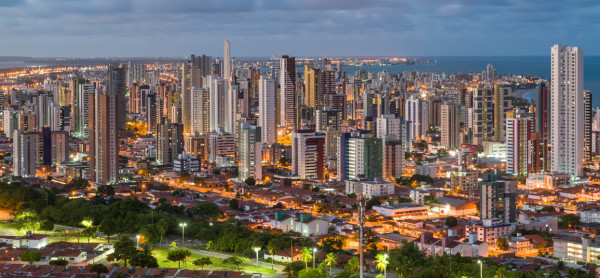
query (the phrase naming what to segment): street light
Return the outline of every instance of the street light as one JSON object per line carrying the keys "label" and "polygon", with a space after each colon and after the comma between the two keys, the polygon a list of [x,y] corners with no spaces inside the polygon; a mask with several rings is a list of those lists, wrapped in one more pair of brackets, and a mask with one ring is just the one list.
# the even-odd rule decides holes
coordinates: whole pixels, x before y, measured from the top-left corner
{"label": "street light", "polygon": [[315,259],[317,250],[316,246],[314,249],[313,247],[313,268],[315,268]]}
{"label": "street light", "polygon": [[185,228],[187,225],[187,223],[180,223],[179,226],[182,227],[182,245],[186,244],[185,243]]}
{"label": "street light", "polygon": [[480,278],[483,278],[483,264],[481,260],[476,261],[478,262],[479,265],[480,263]]}
{"label": "street light", "polygon": [[139,243],[140,235],[136,235],[136,248],[139,248]]}
{"label": "street light", "polygon": [[259,257],[259,252],[261,249],[261,247],[254,247],[254,251],[256,252],[256,259],[257,267],[257,271],[258,273],[259,264],[258,255]]}

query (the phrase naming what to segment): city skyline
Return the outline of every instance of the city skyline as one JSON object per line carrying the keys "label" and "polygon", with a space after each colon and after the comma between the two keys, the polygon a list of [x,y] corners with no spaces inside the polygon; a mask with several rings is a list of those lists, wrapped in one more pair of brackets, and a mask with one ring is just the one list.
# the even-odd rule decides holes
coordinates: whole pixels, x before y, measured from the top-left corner
{"label": "city skyline", "polygon": [[221,42],[229,37],[233,45],[232,53],[234,57],[250,57],[289,54],[296,56],[384,56],[541,55],[540,51],[555,44],[580,45],[588,55],[598,55],[598,39],[588,35],[600,28],[600,24],[591,18],[600,11],[600,3],[584,0],[567,3],[560,1],[478,1],[462,0],[449,3],[437,0],[421,1],[328,1],[324,4],[317,1],[221,1],[217,2],[176,0],[171,2],[130,0],[126,1],[45,1],[22,0],[0,2],[0,12],[7,14],[0,21],[4,43],[0,48],[0,52],[7,56],[60,57],[125,57],[142,56],[180,57],[189,53],[205,53],[219,57],[223,51]]}

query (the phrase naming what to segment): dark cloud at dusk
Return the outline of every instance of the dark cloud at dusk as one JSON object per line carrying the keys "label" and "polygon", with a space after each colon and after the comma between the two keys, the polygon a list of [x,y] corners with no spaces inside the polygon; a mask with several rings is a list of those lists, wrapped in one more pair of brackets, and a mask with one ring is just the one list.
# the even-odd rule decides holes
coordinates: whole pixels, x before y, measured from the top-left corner
{"label": "dark cloud at dusk", "polygon": [[587,55],[600,55],[598,34],[600,30],[600,1],[584,0],[565,1],[559,0],[459,0],[455,1],[433,0],[307,0],[303,1],[291,0],[96,0],[0,0],[0,56],[68,57],[133,56],[185,56],[191,53],[222,56],[223,39],[231,38],[232,56],[242,57],[279,55],[288,53],[297,56],[383,56],[388,55],[409,56],[458,55],[548,55],[550,46],[556,43],[581,46]]}

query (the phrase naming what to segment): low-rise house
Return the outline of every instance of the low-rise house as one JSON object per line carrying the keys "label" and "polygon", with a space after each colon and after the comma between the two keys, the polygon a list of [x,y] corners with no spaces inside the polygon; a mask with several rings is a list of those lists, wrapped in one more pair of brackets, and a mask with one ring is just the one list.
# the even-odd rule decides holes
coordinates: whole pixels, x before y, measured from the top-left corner
{"label": "low-rise house", "polygon": [[468,234],[475,233],[477,236],[477,240],[494,244],[498,238],[504,237],[509,235],[512,231],[511,224],[506,224],[502,223],[500,219],[494,218],[492,219],[485,219],[479,224],[469,224],[465,225],[465,233]]}
{"label": "low-rise house", "polygon": [[12,246],[14,248],[22,248],[39,249],[43,248],[48,244],[48,240],[49,236],[42,234],[35,234],[28,232],[23,236],[0,236],[0,243],[5,243]]}

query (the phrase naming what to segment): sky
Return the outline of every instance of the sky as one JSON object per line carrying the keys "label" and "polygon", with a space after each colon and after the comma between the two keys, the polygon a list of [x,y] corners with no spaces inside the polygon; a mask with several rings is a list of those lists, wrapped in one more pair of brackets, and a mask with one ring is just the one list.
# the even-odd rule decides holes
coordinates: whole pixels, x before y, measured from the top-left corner
{"label": "sky", "polygon": [[231,39],[231,55],[235,57],[259,57],[287,54],[298,56],[462,56],[549,55],[551,45],[558,44],[580,46],[586,55],[600,55],[600,1],[596,0],[0,0],[0,56],[63,57],[153,57],[183,57],[193,53],[223,56],[223,39]]}

